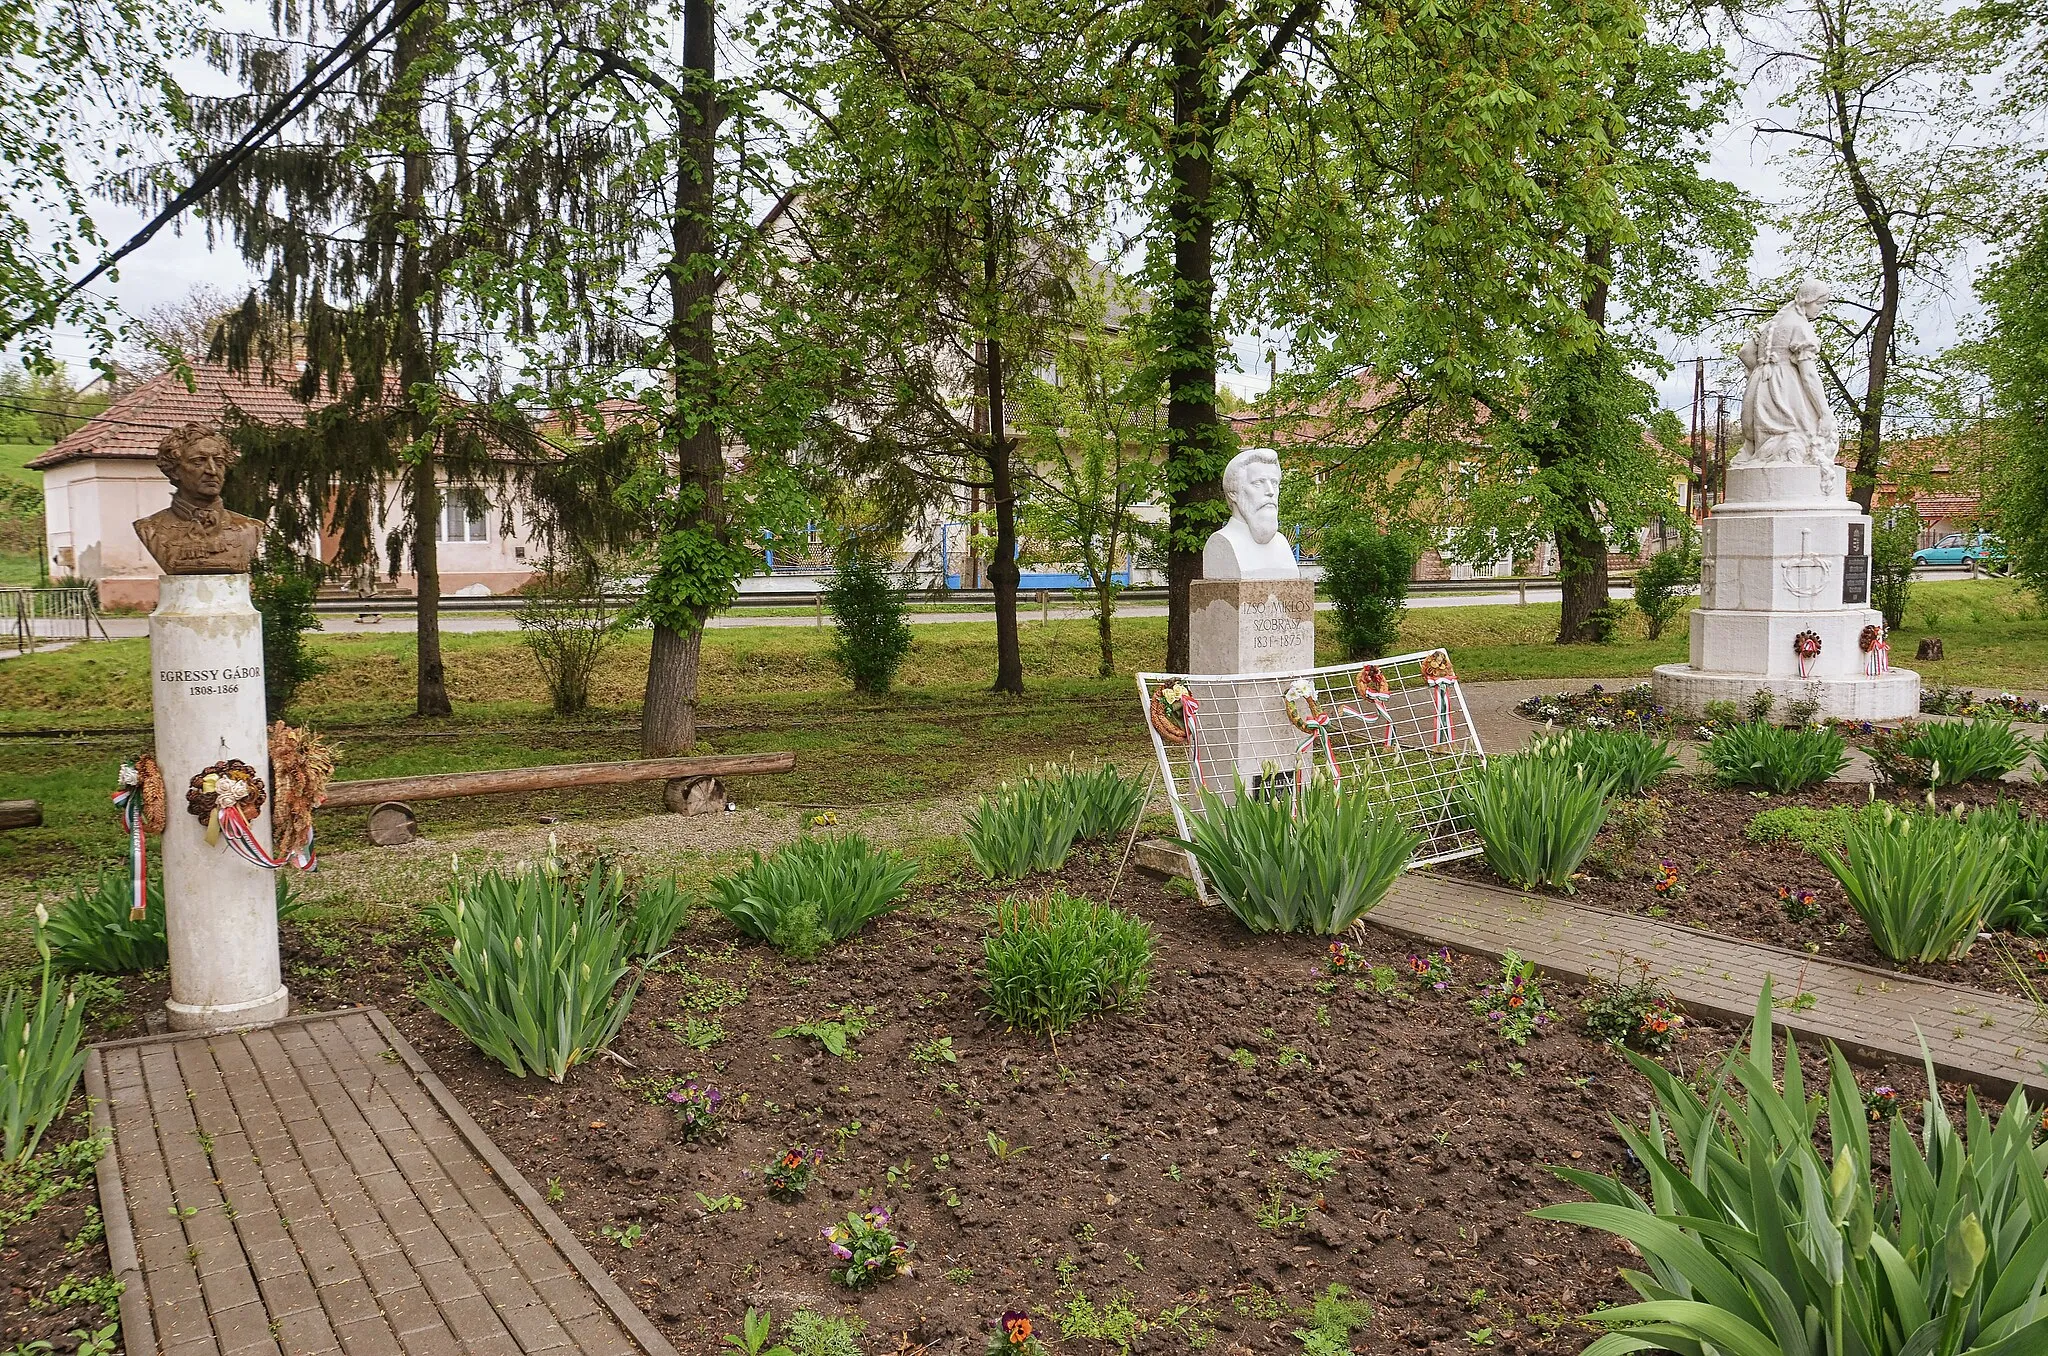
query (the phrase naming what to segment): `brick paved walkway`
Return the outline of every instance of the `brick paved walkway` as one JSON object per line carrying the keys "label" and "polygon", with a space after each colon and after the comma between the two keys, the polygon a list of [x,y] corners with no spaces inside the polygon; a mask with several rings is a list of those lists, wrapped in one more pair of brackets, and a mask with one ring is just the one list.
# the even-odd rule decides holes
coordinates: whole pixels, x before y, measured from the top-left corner
{"label": "brick paved walkway", "polygon": [[544,1352],[601,1356],[676,1356],[672,1349],[510,1165],[380,1012],[365,1009],[298,1018],[242,1033],[150,1037],[93,1048],[85,1075],[99,1128],[114,1144],[99,1164],[99,1184],[114,1272],[128,1284],[120,1303],[123,1334],[129,1356],[263,1353],[364,1356],[508,1356]]}
{"label": "brick paved walkway", "polygon": [[[1920,1060],[1922,1034],[1939,1073],[2001,1093],[2023,1083],[2037,1105],[2048,1088],[2048,1016],[2023,999],[1820,957],[1679,925],[1426,872],[1414,872],[1400,879],[1368,920],[1401,936],[1494,958],[1511,948],[1549,974],[1574,981],[1633,973],[1639,961],[1691,1012],[1743,1022],[1751,1020],[1767,976],[1778,1004],[1776,1022],[1802,1039],[1832,1039],[1854,1058]],[[1138,862],[1149,869],[1185,875],[1182,854],[1166,843],[1141,843]],[[1813,995],[1812,1005],[1790,1006],[1800,993]]]}

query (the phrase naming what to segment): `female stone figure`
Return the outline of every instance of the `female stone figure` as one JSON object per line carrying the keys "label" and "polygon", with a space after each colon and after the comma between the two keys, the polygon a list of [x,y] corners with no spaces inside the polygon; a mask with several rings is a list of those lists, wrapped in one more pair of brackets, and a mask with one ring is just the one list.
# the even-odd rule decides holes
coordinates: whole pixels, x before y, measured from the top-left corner
{"label": "female stone figure", "polygon": [[1738,353],[1747,373],[1747,387],[1740,417],[1745,446],[1731,467],[1810,465],[1823,468],[1822,491],[1830,497],[1840,497],[1840,473],[1835,462],[1840,432],[1823,386],[1818,359],[1820,344],[1811,320],[1825,308],[1830,297],[1824,284],[1809,280],[1800,285],[1793,299],[1787,302],[1744,343]]}

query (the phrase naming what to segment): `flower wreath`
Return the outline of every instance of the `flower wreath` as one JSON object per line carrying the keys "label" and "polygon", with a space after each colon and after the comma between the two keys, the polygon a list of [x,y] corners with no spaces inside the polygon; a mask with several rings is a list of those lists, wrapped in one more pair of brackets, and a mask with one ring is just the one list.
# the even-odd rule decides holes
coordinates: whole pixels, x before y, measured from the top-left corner
{"label": "flower wreath", "polygon": [[1859,650],[1867,654],[1874,650],[1883,639],[1883,631],[1878,625],[1866,625],[1862,630],[1859,636]]}
{"label": "flower wreath", "polygon": [[1799,673],[1801,677],[1809,676],[1813,660],[1818,657],[1822,649],[1822,641],[1820,636],[1812,630],[1804,630],[1794,637],[1793,647],[1798,660]]}
{"label": "flower wreath", "polygon": [[147,901],[147,834],[161,835],[167,826],[167,798],[160,767],[151,754],[143,753],[123,763],[119,772],[117,789],[109,795],[129,836],[131,883],[131,920],[145,916]]}
{"label": "flower wreath", "polygon": [[1184,679],[1175,678],[1155,689],[1152,695],[1149,710],[1150,723],[1163,740],[1173,744],[1188,744],[1193,736],[1190,705],[1192,697]]}
{"label": "flower wreath", "polygon": [[228,759],[216,763],[194,775],[187,786],[187,812],[209,826],[209,836],[215,833],[220,811],[230,806],[237,807],[245,819],[260,814],[266,795],[265,785],[252,766],[240,759]]}
{"label": "flower wreath", "polygon": [[[1314,766],[1314,751],[1319,743],[1334,782],[1341,783],[1341,774],[1330,743],[1328,729],[1333,717],[1322,711],[1317,700],[1317,687],[1311,678],[1301,678],[1294,681],[1285,691],[1283,700],[1290,723],[1305,736],[1296,749],[1297,764],[1305,757],[1311,774]],[[1297,785],[1306,784],[1307,777],[1298,779]]]}
{"label": "flower wreath", "polygon": [[1458,682],[1449,655],[1438,649],[1423,657],[1420,667],[1421,675],[1432,691],[1435,716],[1432,735],[1433,742],[1439,744],[1450,743],[1455,737],[1452,697]]}
{"label": "flower wreath", "polygon": [[1390,685],[1383,671],[1375,664],[1365,663],[1354,673],[1354,687],[1361,699],[1370,709],[1359,714],[1369,727],[1375,725],[1379,727],[1378,743],[1384,748],[1391,748],[1395,741],[1393,719],[1389,709]]}
{"label": "flower wreath", "polygon": [[1882,626],[1873,624],[1864,627],[1859,637],[1859,648],[1864,656],[1864,672],[1871,676],[1881,676],[1889,670],[1889,649]]}

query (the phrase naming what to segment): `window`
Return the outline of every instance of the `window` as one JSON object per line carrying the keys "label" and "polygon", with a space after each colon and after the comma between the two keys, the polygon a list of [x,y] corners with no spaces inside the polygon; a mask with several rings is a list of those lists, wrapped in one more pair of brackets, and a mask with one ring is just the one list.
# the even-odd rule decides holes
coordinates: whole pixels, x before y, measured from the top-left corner
{"label": "window", "polygon": [[447,542],[482,542],[487,540],[486,518],[482,510],[470,508],[459,499],[450,498],[444,504],[438,539]]}

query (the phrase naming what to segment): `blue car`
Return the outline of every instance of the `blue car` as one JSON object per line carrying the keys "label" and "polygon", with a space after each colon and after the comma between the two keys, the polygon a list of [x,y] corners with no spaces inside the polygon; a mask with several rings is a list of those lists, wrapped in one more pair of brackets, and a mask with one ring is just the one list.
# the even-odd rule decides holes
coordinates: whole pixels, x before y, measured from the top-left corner
{"label": "blue car", "polygon": [[1913,558],[1916,566],[1962,566],[1974,560],[1985,570],[1995,573],[2004,569],[2004,546],[1997,537],[1986,532],[1948,534],[1931,546],[1915,551]]}

